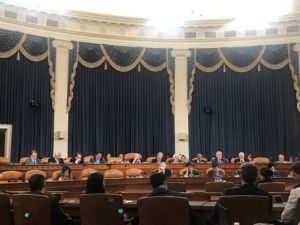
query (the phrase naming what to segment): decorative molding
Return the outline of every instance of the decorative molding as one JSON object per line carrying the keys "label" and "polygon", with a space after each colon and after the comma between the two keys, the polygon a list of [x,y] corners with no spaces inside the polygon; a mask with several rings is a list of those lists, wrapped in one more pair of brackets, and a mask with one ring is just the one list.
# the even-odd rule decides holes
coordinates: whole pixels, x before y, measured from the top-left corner
{"label": "decorative molding", "polygon": [[69,50],[73,49],[74,46],[71,42],[62,40],[54,40],[52,44],[54,48],[61,48]]}

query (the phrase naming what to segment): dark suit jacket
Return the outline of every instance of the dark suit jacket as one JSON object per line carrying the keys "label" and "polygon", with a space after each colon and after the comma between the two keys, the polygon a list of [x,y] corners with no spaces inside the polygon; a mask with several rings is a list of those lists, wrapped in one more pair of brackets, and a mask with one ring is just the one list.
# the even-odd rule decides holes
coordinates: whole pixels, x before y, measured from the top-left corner
{"label": "dark suit jacket", "polygon": [[[48,163],[56,163],[55,157],[51,157],[48,159]],[[64,164],[64,161],[61,157],[59,160],[59,164]]]}
{"label": "dark suit jacket", "polygon": [[[152,158],[152,163],[158,163],[157,158],[153,159]],[[165,162],[164,158],[163,160],[162,158],[161,162]]]}
{"label": "dark suit jacket", "polygon": [[[75,158],[72,158],[70,161],[70,162],[75,164]],[[83,164],[84,162],[82,158],[80,162],[79,163],[79,164]]]}
{"label": "dark suit jacket", "polygon": [[34,164],[34,162],[30,156],[25,162],[25,165],[37,165],[40,164],[40,159],[36,159],[35,161],[37,162]]}
{"label": "dark suit jacket", "polygon": [[97,162],[95,157],[92,157],[90,160],[91,163],[96,164],[102,164],[106,163],[106,162],[105,158],[101,157],[99,160],[99,162]]}
{"label": "dark suit jacket", "polygon": [[[170,177],[172,174],[171,170],[166,168],[165,171],[165,173],[163,173],[166,177]],[[155,173],[159,173],[157,169],[155,172]],[[160,173],[162,173],[161,171]]]}
{"label": "dark suit jacket", "polygon": [[226,158],[222,158],[221,161],[222,162],[217,162],[219,161],[215,158],[214,157],[211,161],[212,165],[214,163],[228,163],[228,160]]}
{"label": "dark suit jacket", "polygon": [[[234,160],[234,163],[241,163],[240,159],[238,158]],[[249,162],[248,159],[247,160],[245,157],[244,162]]]}
{"label": "dark suit jacket", "polygon": [[267,183],[272,182],[272,179],[267,179],[269,180],[264,179],[262,180],[257,181],[257,187],[258,185],[258,184],[263,183]]}
{"label": "dark suit jacket", "polygon": [[52,222],[53,225],[63,225],[68,224],[68,222],[64,222],[69,218],[69,216],[65,214],[61,206],[60,206],[58,198],[54,195],[49,194],[39,193],[34,192],[30,194],[45,195],[47,195],[49,198],[51,214]]}

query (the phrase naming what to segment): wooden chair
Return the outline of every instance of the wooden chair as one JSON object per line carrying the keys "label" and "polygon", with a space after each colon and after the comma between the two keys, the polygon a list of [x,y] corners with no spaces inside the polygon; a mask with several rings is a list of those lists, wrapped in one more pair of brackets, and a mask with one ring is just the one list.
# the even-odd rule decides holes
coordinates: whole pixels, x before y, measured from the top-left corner
{"label": "wooden chair", "polygon": [[130,160],[134,159],[135,155],[136,154],[138,153],[126,153],[124,156],[124,160]]}
{"label": "wooden chair", "polygon": [[43,157],[41,160],[41,164],[48,164],[48,161],[49,157]]}
{"label": "wooden chair", "polygon": [[[269,198],[264,196],[257,196],[245,195],[241,196],[235,195],[237,196],[222,196],[219,200],[220,206],[226,209],[227,213],[221,213],[219,222],[223,225],[222,221],[228,224],[233,224],[234,222],[238,222],[242,225],[252,225],[256,223],[264,223],[268,222],[269,214]],[[222,218],[222,216],[226,216],[227,214],[227,218]]]}
{"label": "wooden chair", "polygon": [[118,157],[111,157],[108,159],[108,163],[114,164],[121,163],[122,163],[122,159]]}
{"label": "wooden chair", "polygon": [[10,162],[8,158],[4,157],[0,157],[0,165],[8,165]]}
{"label": "wooden chair", "polygon": [[258,188],[259,188],[267,192],[284,192],[285,190],[285,183],[283,182],[271,182],[267,183],[260,183],[258,184]]}
{"label": "wooden chair", "polygon": [[114,179],[123,178],[124,176],[122,171],[117,169],[108,169],[110,170],[106,170],[104,173],[104,178],[108,179],[106,178]]}
{"label": "wooden chair", "polygon": [[91,162],[90,161],[93,156],[91,155],[87,155],[89,156],[85,156],[83,159],[84,163],[86,164],[90,164]]}
{"label": "wooden chair", "polygon": [[182,192],[186,192],[186,184],[182,182],[167,182],[167,186],[169,191]]}
{"label": "wooden chair", "polygon": [[50,206],[48,196],[44,195],[22,194],[18,195],[14,195],[12,196],[14,217],[15,225],[52,225],[51,219]]}
{"label": "wooden chair", "polygon": [[61,170],[56,170],[58,171],[54,171],[52,174],[52,180],[54,180],[54,181],[59,179],[61,176]]}
{"label": "wooden chair", "polygon": [[263,157],[256,157],[255,159],[254,157],[253,163],[256,164],[268,164],[270,162],[269,158]]}
{"label": "wooden chair", "polygon": [[22,157],[21,159],[20,157],[19,163],[20,165],[24,165],[26,160],[30,158],[28,157]]}
{"label": "wooden chair", "polygon": [[39,174],[44,176],[46,180],[47,176],[47,175],[45,171],[37,170],[30,170],[26,172],[25,175],[25,182],[28,182],[31,176],[35,174]]}
{"label": "wooden chair", "polygon": [[187,199],[179,197],[153,196],[155,197],[143,197],[137,200],[137,204],[139,216],[139,225],[189,225],[189,204]]}
{"label": "wooden chair", "polygon": [[142,178],[144,174],[143,170],[136,168],[129,168],[131,169],[127,169],[125,173],[127,179],[128,178]]}
{"label": "wooden chair", "polygon": [[73,157],[66,157],[65,159],[64,157],[64,162],[65,164],[69,164],[72,158]]}
{"label": "wooden chair", "polygon": [[80,174],[80,179],[83,180],[87,180],[89,175],[93,173],[95,173],[99,172],[98,170],[91,168],[87,168],[89,169],[83,169]]}
{"label": "wooden chair", "polygon": [[81,225],[119,225],[124,224],[123,211],[123,202],[122,195],[112,194],[84,194],[80,196],[80,207]]}
{"label": "wooden chair", "polygon": [[146,159],[146,163],[151,163],[153,159],[157,158],[155,157],[149,157]]}
{"label": "wooden chair", "polygon": [[18,171],[5,171],[0,174],[0,183],[13,182],[22,182],[23,180],[23,173]]}
{"label": "wooden chair", "polygon": [[8,194],[2,194],[1,192],[0,197],[0,211],[1,225],[11,225],[11,216],[10,218],[11,213],[10,200],[10,195]]}
{"label": "wooden chair", "polygon": [[233,188],[235,186],[233,182],[206,182],[205,185],[205,191],[208,192],[225,192],[223,191],[227,188]]}
{"label": "wooden chair", "polygon": [[169,162],[175,159],[172,158],[168,158],[166,161],[166,163],[171,163]]}

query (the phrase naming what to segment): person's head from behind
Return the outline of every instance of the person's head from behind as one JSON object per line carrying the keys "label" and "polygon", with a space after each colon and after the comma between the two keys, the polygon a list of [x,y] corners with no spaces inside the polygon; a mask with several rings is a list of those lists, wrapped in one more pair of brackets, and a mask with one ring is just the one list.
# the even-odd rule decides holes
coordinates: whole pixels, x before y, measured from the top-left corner
{"label": "person's head from behind", "polygon": [[273,175],[273,171],[266,167],[262,167],[261,169],[260,167],[259,173],[260,177],[262,178],[260,179],[270,180]]}
{"label": "person's head from behind", "polygon": [[67,177],[71,177],[71,171],[70,167],[66,166],[63,166],[61,172],[61,177],[65,177],[66,178]]}
{"label": "person's head from behind", "polygon": [[37,151],[36,150],[32,150],[31,153],[31,158],[32,160],[36,160],[37,158]]}
{"label": "person's head from behind", "polygon": [[162,152],[158,152],[157,155],[157,160],[162,160],[163,158],[163,153]]}
{"label": "person's head from behind", "polygon": [[90,174],[87,180],[86,187],[86,193],[103,193],[105,192],[104,183],[104,178],[102,174],[95,172],[97,173],[94,173]]}
{"label": "person's head from behind", "polygon": [[299,182],[300,180],[300,162],[297,162],[295,163],[291,166],[289,170],[290,170],[290,173],[295,180]]}
{"label": "person's head from behind", "polygon": [[45,187],[46,187],[45,183],[45,179],[43,175],[39,174],[35,174],[31,176],[29,180],[29,187],[31,192],[33,192],[44,193],[45,191]]}
{"label": "person's head from behind", "polygon": [[241,173],[241,178],[244,183],[250,184],[254,184],[257,180],[258,170],[256,166],[251,163],[245,163],[240,166]]}
{"label": "person's head from behind", "polygon": [[216,159],[221,160],[223,157],[223,153],[221,151],[217,151],[216,154]]}
{"label": "person's head from behind", "polygon": [[158,187],[162,186],[166,187],[166,176],[164,174],[158,173],[156,173],[150,176],[150,184],[153,189]]}

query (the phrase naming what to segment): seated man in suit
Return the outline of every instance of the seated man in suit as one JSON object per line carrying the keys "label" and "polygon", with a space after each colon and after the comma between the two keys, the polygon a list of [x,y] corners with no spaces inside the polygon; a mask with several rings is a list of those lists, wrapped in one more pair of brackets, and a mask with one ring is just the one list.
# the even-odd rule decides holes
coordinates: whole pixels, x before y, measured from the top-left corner
{"label": "seated man in suit", "polygon": [[184,162],[180,159],[180,155],[175,153],[173,156],[174,157],[167,162],[177,164],[179,163],[183,163]]}
{"label": "seated man in suit", "polygon": [[296,162],[290,167],[290,171],[294,179],[296,180],[297,184],[294,188],[295,189],[291,190],[287,203],[281,215],[281,221],[286,224],[297,224],[295,223],[300,221],[296,221],[297,211],[296,212],[297,206],[297,202],[300,197],[300,162]]}
{"label": "seated man in suit", "polygon": [[221,151],[217,151],[216,154],[215,158],[214,156],[211,162],[212,163],[228,163],[228,160],[225,158],[223,158],[223,153]]}
{"label": "seated man in suit", "polygon": [[[258,170],[256,166],[250,163],[245,163],[241,165],[241,170],[240,168],[241,174],[241,185],[240,187],[225,189],[223,195],[252,195],[267,196],[269,199],[269,212],[273,211],[272,210],[272,196],[270,195],[266,192],[258,188],[257,189],[256,183],[258,174]],[[212,219],[214,223],[218,224],[219,223],[218,204],[217,204],[214,210]]]}
{"label": "seated man in suit", "polygon": [[49,198],[50,207],[52,223],[54,225],[62,225],[73,224],[70,222],[72,222],[68,215],[65,214],[59,204],[59,202],[58,198],[54,195],[46,194],[45,191],[46,188],[44,175],[36,174],[30,177],[29,182],[29,186],[31,193],[31,194],[42,195],[47,195]]}
{"label": "seated man in suit", "polygon": [[211,170],[210,168],[207,172],[208,177],[219,178],[221,178],[225,177],[225,171],[220,168],[219,169],[218,163],[214,162],[216,163],[212,163]]}
{"label": "seated man in suit", "polygon": [[161,162],[159,166],[159,169],[154,172],[156,173],[160,173],[164,175],[166,176],[164,177],[170,177],[172,175],[172,171],[171,170],[166,168],[166,166],[167,166],[165,162]]}
{"label": "seated man in suit", "polygon": [[239,152],[238,158],[234,160],[234,163],[241,163],[248,162],[248,159],[245,158],[245,153],[243,152]]}
{"label": "seated man in suit", "polygon": [[82,154],[78,152],[74,155],[76,156],[69,162],[71,162],[75,164],[82,164],[83,163]]}
{"label": "seated man in suit", "polygon": [[197,154],[197,157],[192,160],[193,163],[206,163],[207,161],[208,160],[201,155],[203,154]]}
{"label": "seated man in suit", "polygon": [[37,152],[36,150],[32,150],[31,153],[30,157],[25,161],[25,165],[35,165],[40,164],[40,159],[37,158]]}
{"label": "seated man in suit", "polygon": [[132,164],[141,164],[142,162],[142,158],[140,154],[136,153],[134,156],[134,158],[132,160]]}
{"label": "seated man in suit", "polygon": [[274,162],[277,163],[284,163],[282,164],[286,163],[290,163],[287,161],[285,161],[285,156],[283,154],[279,154],[278,157],[278,161]]}
{"label": "seated man in suit", "polygon": [[194,169],[193,164],[191,162],[187,162],[189,163],[186,163],[186,169],[185,167],[184,177],[199,177],[199,173],[198,171]]}
{"label": "seated man in suit", "polygon": [[164,161],[163,158],[163,153],[162,152],[158,152],[157,155],[157,157],[151,161],[153,162],[151,163],[160,163]]}
{"label": "seated man in suit", "polygon": [[[167,190],[166,178],[167,177],[162,174],[158,173],[150,176],[150,184],[152,188],[152,192],[147,196],[170,196],[181,197],[185,197],[184,195],[180,193]],[[198,224],[198,219],[194,212],[190,207],[189,209],[190,225],[194,225]],[[163,207],[165,206],[160,206]]]}
{"label": "seated man in suit", "polygon": [[51,164],[64,164],[64,160],[61,158],[61,154],[60,152],[56,152],[52,158],[51,156],[48,160],[48,163]]}
{"label": "seated man in suit", "polygon": [[96,151],[95,156],[91,157],[90,162],[90,163],[95,164],[101,164],[106,163],[105,159],[106,158],[102,157],[102,153],[98,152],[97,153]]}

